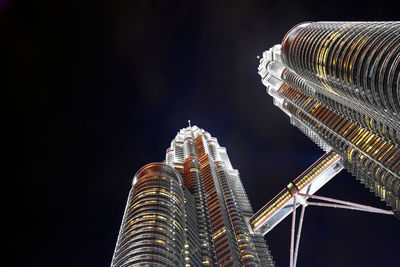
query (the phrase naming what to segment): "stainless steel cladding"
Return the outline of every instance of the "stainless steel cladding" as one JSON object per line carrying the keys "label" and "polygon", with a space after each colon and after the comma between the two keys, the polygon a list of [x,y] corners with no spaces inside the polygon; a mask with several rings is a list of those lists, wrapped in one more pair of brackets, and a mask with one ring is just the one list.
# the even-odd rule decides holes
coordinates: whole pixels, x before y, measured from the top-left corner
{"label": "stainless steel cladding", "polygon": [[394,209],[396,215],[400,215],[400,61],[400,22],[306,22],[293,27],[284,37],[281,45],[277,45],[264,52],[258,69],[269,94],[274,98],[274,103],[288,115],[293,125],[300,129],[326,151],[332,149],[342,157],[344,166],[372,191]]}
{"label": "stainless steel cladding", "polygon": [[225,147],[220,146],[217,140],[204,130],[189,124],[189,127],[180,130],[167,150],[165,163],[155,163],[144,166],[135,176],[123,219],[112,263],[114,267],[131,266],[258,266],[273,267],[274,263],[262,235],[251,231],[249,220],[253,212],[237,170],[233,169]]}
{"label": "stainless steel cladding", "polygon": [[303,77],[322,86],[326,89],[352,100],[372,107],[376,110],[399,120],[400,108],[400,22],[316,22],[312,23],[301,24],[289,31],[282,43],[282,49],[284,61],[290,68]]}
{"label": "stainless steel cladding", "polygon": [[184,217],[185,213],[184,200],[181,177],[177,171],[169,166],[161,163],[153,163],[145,166],[137,172],[133,180],[133,184],[129,196],[112,262],[112,266],[117,267],[143,265],[150,266],[184,266],[184,246],[186,242]]}

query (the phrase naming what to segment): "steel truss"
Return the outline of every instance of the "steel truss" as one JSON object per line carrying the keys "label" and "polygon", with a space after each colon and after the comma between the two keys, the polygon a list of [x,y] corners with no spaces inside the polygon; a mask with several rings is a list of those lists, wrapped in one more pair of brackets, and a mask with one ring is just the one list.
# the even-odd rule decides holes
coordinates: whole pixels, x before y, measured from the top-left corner
{"label": "steel truss", "polygon": [[[394,212],[390,210],[386,210],[369,206],[351,202],[347,201],[340,200],[332,198],[306,194],[298,192],[293,195],[293,205],[292,220],[291,233],[290,256],[290,267],[296,267],[297,263],[297,259],[300,240],[302,227],[304,216],[306,206],[316,206],[338,208],[369,212],[390,215],[394,215]],[[295,235],[296,213],[296,199],[302,206],[299,222],[299,228],[297,233],[296,244],[294,240]],[[325,201],[327,202],[311,202],[306,200],[306,198],[310,198]]]}

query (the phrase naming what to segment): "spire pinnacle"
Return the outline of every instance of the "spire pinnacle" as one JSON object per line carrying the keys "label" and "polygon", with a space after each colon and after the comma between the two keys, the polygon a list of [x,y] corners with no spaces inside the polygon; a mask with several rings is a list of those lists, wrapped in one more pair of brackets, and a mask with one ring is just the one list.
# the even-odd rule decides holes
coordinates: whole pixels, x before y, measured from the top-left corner
{"label": "spire pinnacle", "polygon": [[188,126],[191,127],[191,120],[188,120]]}

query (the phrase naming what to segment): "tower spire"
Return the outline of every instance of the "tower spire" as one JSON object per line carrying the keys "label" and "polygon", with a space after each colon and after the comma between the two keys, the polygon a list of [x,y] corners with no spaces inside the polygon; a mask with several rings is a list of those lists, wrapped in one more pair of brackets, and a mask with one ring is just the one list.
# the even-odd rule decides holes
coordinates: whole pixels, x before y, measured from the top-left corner
{"label": "tower spire", "polygon": [[191,127],[191,120],[188,120],[188,126]]}

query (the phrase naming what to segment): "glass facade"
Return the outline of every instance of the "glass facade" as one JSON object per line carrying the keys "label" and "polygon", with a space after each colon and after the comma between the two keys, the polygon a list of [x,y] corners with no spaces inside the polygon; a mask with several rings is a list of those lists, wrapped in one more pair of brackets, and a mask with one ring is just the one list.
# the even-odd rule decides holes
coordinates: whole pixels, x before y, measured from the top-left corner
{"label": "glass facade", "polygon": [[184,256],[183,251],[186,243],[185,226],[185,199],[180,175],[172,168],[162,163],[154,163],[145,166],[137,172],[133,180],[133,184],[128,199],[112,263],[112,266],[116,266],[120,267],[125,266],[145,265],[160,266],[184,266]]}
{"label": "glass facade", "polygon": [[112,266],[158,266],[275,266],[263,236],[252,231],[248,220],[254,214],[239,176],[239,172],[232,167],[225,148],[219,145],[217,139],[195,125],[180,130],[168,149],[166,153],[166,160],[162,163],[154,163],[145,166],[135,175],[132,186],[112,262]]}
{"label": "glass facade", "polygon": [[400,22],[316,22],[298,25],[287,34],[282,43],[282,48],[284,60],[288,67],[303,77],[322,86],[328,90],[352,100],[371,107],[397,120],[400,118],[400,100],[399,96],[400,86],[399,82],[400,54],[400,38],[399,34]]}
{"label": "glass facade", "polygon": [[344,166],[372,191],[394,209],[398,217],[400,212],[400,134],[399,97],[400,87],[399,83],[400,69],[400,23],[396,22],[308,22],[297,25],[286,34],[281,45],[277,45],[264,53],[259,65],[259,73],[268,92],[274,99],[274,103],[289,115],[292,124],[296,126],[326,151],[334,150],[342,158]]}

